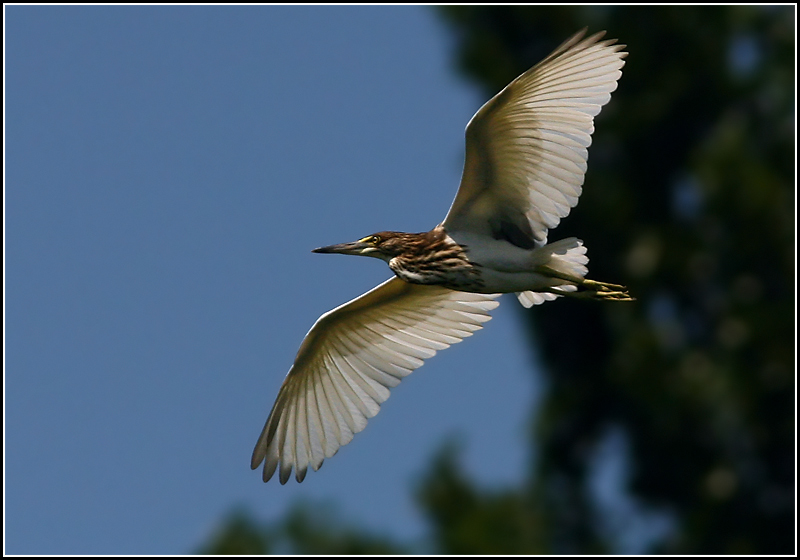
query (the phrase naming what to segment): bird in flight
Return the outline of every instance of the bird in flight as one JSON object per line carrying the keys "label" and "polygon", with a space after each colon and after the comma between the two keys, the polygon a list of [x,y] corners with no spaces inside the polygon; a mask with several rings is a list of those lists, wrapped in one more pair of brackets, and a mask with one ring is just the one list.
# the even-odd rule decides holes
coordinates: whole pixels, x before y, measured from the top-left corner
{"label": "bird in flight", "polygon": [[515,292],[522,306],[529,307],[562,296],[619,301],[632,301],[625,287],[586,279],[588,260],[584,243],[575,237],[547,243],[547,235],[578,202],[586,170],[594,118],[616,88],[626,54],[615,40],[601,40],[604,31],[584,39],[585,28],[511,83],[479,109],[467,125],[465,163],[460,187],[445,220],[427,233],[378,232],[354,242],[318,248],[314,252],[369,256],[386,261],[395,275],[372,290],[322,315],[308,332],[283,383],[253,453],[250,467],[255,470],[264,461],[263,479],[266,483],[278,469],[280,482],[286,484],[294,468],[296,481],[302,482],[309,466],[315,471],[366,426],[398,383],[427,359],[483,327],[501,294]]}

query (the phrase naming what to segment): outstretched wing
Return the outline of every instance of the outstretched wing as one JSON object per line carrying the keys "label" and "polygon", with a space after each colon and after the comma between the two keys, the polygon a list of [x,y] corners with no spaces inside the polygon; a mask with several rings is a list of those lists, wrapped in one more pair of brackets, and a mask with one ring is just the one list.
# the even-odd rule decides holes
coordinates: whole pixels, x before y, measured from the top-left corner
{"label": "outstretched wing", "polygon": [[449,232],[461,231],[503,239],[527,249],[546,244],[548,229],[553,229],[578,201],[587,166],[588,148],[594,128],[593,120],[616,88],[626,54],[613,40],[600,41],[602,32],[582,40],[584,30],[565,42],[541,62],[517,78],[482,107],[471,120],[466,129],[466,160],[460,188],[443,224]]}
{"label": "outstretched wing", "polygon": [[436,353],[469,336],[491,318],[488,312],[500,304],[495,300],[500,294],[482,294],[453,291],[439,286],[414,285],[394,277],[370,291],[320,317],[305,337],[293,365],[284,381],[272,410],[253,452],[251,468],[256,469],[264,460],[263,481],[268,481],[279,466],[281,484],[287,483],[293,467],[298,483],[304,479],[309,465],[315,470],[366,426],[367,419],[378,413],[381,403],[389,397],[389,390]]}

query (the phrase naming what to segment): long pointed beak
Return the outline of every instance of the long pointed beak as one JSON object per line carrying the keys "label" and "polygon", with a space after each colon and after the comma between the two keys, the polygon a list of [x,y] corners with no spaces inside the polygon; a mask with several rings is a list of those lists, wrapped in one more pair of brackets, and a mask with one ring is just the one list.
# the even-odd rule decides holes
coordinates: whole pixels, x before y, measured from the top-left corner
{"label": "long pointed beak", "polygon": [[369,253],[368,249],[374,250],[373,246],[369,244],[357,241],[356,242],[346,243],[322,247],[312,250],[315,253],[335,253],[353,255],[365,255]]}

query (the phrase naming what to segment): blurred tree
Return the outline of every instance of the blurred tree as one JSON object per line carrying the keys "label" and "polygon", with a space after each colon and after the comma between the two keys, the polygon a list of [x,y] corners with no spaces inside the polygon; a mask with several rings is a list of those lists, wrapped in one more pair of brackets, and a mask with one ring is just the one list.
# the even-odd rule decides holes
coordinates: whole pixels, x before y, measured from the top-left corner
{"label": "blurred tree", "polygon": [[483,491],[468,479],[458,466],[459,448],[452,444],[446,444],[439,453],[417,490],[416,497],[419,504],[426,512],[431,524],[431,533],[438,551],[450,554],[515,554],[542,553],[547,551],[546,537],[543,533],[544,526],[538,509],[527,504],[525,493],[517,489],[494,492]]}
{"label": "blurred tree", "polygon": [[330,555],[385,555],[406,553],[405,548],[392,542],[388,539],[366,534],[363,530],[343,524],[334,509],[323,504],[313,504],[299,503],[281,520],[261,527],[247,512],[235,511],[226,518],[215,536],[199,550],[199,554],[224,555],[254,555],[277,554]]}
{"label": "blurred tree", "polygon": [[[493,94],[579,28],[602,29],[628,45],[629,54],[618,91],[598,118],[585,189],[579,205],[551,237],[557,239],[574,235],[585,240],[591,257],[590,276],[627,284],[639,300],[635,305],[595,305],[565,300],[522,311],[546,362],[548,391],[536,415],[533,442],[539,457],[525,491],[527,502],[548,530],[544,549],[557,553],[590,553],[610,544],[591,493],[592,452],[612,430],[625,436],[630,456],[630,493],[643,502],[670,512],[674,531],[657,545],[657,551],[683,554],[790,553],[794,551],[794,282],[795,278],[794,101],[794,7],[501,7],[444,7],[440,10],[457,34],[460,67]],[[439,494],[435,502],[423,500],[433,519],[442,518],[450,500]],[[452,503],[462,495],[454,488]]]}
{"label": "blurred tree", "polygon": [[[581,27],[600,30],[628,45],[629,55],[618,90],[598,118],[582,202],[551,236],[553,240],[574,235],[585,240],[591,259],[590,276],[628,285],[638,301],[630,305],[561,300],[521,312],[546,363],[546,394],[534,414],[531,441],[538,457],[523,488],[498,492],[479,489],[458,468],[457,453],[448,447],[434,462],[415,492],[431,524],[431,540],[441,553],[560,553],[648,552],[682,554],[790,554],[794,552],[795,440],[795,266],[794,111],[795,83],[794,6],[632,7],[581,6],[521,7],[468,6],[439,8],[455,33],[460,68],[485,87],[488,98]],[[331,522],[332,514],[310,515],[311,508],[299,506],[283,521],[261,532],[246,518],[234,516],[206,552],[261,551],[340,554],[397,552],[400,546]],[[623,456],[627,485],[610,501],[599,497],[610,479],[596,476],[603,448]],[[647,511],[661,511],[662,530],[632,546]]]}
{"label": "blurred tree", "polygon": [[201,547],[199,554],[222,555],[262,555],[274,553],[274,545],[270,536],[274,529],[260,527],[250,514],[244,511],[235,511],[227,516],[217,534],[212,537],[208,543]]}

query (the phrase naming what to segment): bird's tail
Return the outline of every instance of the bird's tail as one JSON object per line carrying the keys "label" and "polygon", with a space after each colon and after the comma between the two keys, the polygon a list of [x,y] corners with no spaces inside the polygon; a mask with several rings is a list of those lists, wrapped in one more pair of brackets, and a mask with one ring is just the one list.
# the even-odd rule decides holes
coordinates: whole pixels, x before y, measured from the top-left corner
{"label": "bird's tail", "polygon": [[628,293],[624,286],[584,279],[588,271],[587,265],[589,260],[586,254],[587,250],[582,241],[574,237],[557,241],[535,250],[532,256],[534,269],[553,279],[553,286],[547,291],[535,291],[518,292],[517,297],[523,306],[530,307],[556,298],[563,295],[572,297],[622,301],[630,301],[634,299]]}
{"label": "bird's tail", "polygon": [[[589,260],[586,255],[587,250],[582,241],[574,237],[570,237],[548,244],[533,251],[532,256],[532,264],[533,268],[545,267],[558,273],[562,276],[583,279],[588,272],[587,264]],[[538,292],[530,291],[520,292],[516,294],[521,304],[527,308],[555,299],[560,296],[555,291],[561,291],[565,293],[577,291],[577,283],[555,282],[554,292]]]}
{"label": "bird's tail", "polygon": [[583,244],[582,240],[572,237],[548,244],[538,249],[533,252],[534,267],[544,266],[563,275],[575,278],[583,278],[588,272],[587,265],[589,261],[587,254],[587,249]]}

